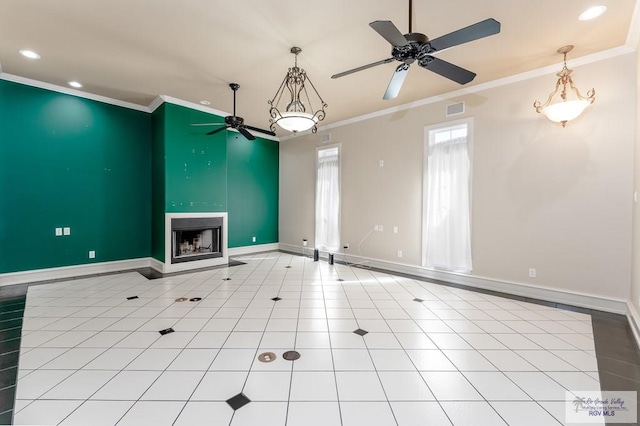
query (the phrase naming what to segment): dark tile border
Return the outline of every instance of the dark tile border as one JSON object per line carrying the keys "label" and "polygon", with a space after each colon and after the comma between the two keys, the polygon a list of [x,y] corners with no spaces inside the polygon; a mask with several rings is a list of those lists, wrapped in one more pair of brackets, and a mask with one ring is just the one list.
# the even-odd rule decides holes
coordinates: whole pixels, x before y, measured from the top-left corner
{"label": "dark tile border", "polygon": [[23,317],[26,301],[27,285],[0,287],[0,309],[2,313],[0,317],[0,425],[10,425],[13,421],[18,370],[19,355]]}
{"label": "dark tile border", "polygon": [[0,425],[10,425],[12,424],[13,414],[13,410],[11,410],[4,412],[0,413]]}

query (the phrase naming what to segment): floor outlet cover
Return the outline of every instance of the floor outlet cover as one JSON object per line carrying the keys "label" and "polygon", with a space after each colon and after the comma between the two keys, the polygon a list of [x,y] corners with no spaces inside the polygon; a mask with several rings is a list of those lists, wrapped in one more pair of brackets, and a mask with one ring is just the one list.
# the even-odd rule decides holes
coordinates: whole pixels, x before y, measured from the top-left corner
{"label": "floor outlet cover", "polygon": [[299,359],[301,355],[300,354],[299,352],[295,351],[287,351],[281,356],[286,360],[293,361]]}

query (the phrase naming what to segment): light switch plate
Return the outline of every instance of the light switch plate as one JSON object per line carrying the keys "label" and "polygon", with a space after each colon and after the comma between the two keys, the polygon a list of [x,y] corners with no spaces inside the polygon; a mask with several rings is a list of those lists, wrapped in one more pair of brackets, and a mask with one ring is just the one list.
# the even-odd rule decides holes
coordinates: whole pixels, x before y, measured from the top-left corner
{"label": "light switch plate", "polygon": [[55,235],[57,236],[61,236],[63,235],[63,231],[62,228],[55,228]]}
{"label": "light switch plate", "polygon": [[63,230],[63,234],[66,236],[70,235],[70,227],[64,227]]}

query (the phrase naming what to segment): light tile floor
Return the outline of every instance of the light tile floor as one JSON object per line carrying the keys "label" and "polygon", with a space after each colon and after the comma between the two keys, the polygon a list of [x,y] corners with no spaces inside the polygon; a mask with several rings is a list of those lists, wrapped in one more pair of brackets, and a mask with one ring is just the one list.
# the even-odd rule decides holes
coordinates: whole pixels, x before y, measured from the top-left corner
{"label": "light tile floor", "polygon": [[[149,280],[137,273],[110,275],[29,287],[23,328],[15,418],[15,424],[112,425],[228,425],[321,426],[498,425],[563,425],[562,405],[567,390],[599,389],[591,316],[343,265],[330,265],[299,256],[275,252],[242,257],[243,265]],[[234,411],[225,401],[242,392],[251,402]],[[280,355],[295,348],[302,356],[298,361],[285,361]],[[278,359],[266,364],[257,360],[260,353],[274,352]],[[175,302],[180,297],[203,299],[196,302]],[[162,335],[158,331],[172,327],[176,332]],[[363,336],[352,333],[358,328],[369,332]]]}

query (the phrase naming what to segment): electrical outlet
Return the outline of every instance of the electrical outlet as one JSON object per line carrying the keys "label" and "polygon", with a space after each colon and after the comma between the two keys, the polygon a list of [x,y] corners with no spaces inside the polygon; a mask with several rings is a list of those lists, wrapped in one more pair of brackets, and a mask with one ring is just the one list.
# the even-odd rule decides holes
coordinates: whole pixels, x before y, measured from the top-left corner
{"label": "electrical outlet", "polygon": [[252,238],[252,242],[256,242],[256,238],[254,235]]}
{"label": "electrical outlet", "polygon": [[70,227],[64,227],[63,230],[63,234],[66,236],[70,235]]}
{"label": "electrical outlet", "polygon": [[61,236],[63,235],[63,231],[62,228],[55,228],[55,235],[57,236]]}
{"label": "electrical outlet", "polygon": [[91,250],[93,251],[89,251],[88,255],[90,259],[94,259],[95,257],[95,251]]}
{"label": "electrical outlet", "polygon": [[398,226],[394,226],[393,229],[393,233],[396,234],[398,233]]}
{"label": "electrical outlet", "polygon": [[398,258],[402,258],[403,255],[402,250],[398,250],[397,252],[397,256]]}
{"label": "electrical outlet", "polygon": [[532,278],[536,278],[537,272],[535,268],[530,268],[529,271],[529,277]]}

